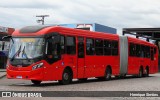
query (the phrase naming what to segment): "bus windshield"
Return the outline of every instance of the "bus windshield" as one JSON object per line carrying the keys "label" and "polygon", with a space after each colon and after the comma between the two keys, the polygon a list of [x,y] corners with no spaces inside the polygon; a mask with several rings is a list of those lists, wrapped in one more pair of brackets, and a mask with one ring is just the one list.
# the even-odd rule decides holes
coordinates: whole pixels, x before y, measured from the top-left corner
{"label": "bus windshield", "polygon": [[17,59],[32,59],[38,57],[43,56],[43,52],[44,40],[43,38],[13,38],[14,43],[11,41],[10,45],[9,58],[14,59],[12,58]]}

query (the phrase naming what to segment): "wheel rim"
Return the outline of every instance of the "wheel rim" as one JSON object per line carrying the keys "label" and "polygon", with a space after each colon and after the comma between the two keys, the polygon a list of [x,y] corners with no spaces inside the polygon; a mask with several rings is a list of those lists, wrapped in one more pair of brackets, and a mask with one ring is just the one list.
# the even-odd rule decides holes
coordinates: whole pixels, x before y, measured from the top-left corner
{"label": "wheel rim", "polygon": [[69,78],[69,74],[68,73],[64,73],[63,78],[64,76],[64,80],[68,80]]}
{"label": "wheel rim", "polygon": [[110,74],[111,75],[109,70],[107,70],[106,77],[108,80],[110,78]]}
{"label": "wheel rim", "polygon": [[147,68],[146,70],[146,74],[148,77],[149,74],[149,70]]}
{"label": "wheel rim", "polygon": [[142,76],[142,70],[140,70],[139,75],[141,78]]}

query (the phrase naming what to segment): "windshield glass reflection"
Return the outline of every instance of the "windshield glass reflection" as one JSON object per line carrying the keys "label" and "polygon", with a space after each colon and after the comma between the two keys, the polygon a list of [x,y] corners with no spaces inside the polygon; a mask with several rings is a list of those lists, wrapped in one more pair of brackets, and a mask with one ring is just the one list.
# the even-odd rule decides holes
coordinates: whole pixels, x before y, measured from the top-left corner
{"label": "windshield glass reflection", "polygon": [[11,47],[9,53],[9,58],[15,57],[13,58],[17,59],[30,59],[38,57],[43,55],[43,49],[42,51],[44,44],[44,39],[42,38],[13,38],[14,42],[14,44],[11,40]]}

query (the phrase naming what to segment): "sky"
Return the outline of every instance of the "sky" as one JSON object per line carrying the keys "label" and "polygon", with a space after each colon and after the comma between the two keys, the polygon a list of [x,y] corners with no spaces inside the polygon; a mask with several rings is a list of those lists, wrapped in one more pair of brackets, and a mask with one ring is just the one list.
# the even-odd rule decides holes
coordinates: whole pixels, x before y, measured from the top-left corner
{"label": "sky", "polygon": [[160,0],[1,0],[0,3],[0,26],[19,28],[30,25],[35,25],[40,24],[35,20],[40,19],[35,16],[38,15],[49,15],[49,17],[45,19],[45,24],[59,24],[80,23],[97,23],[116,28],[117,29],[119,34],[121,34],[122,30],[122,28],[139,28],[156,27],[160,27]]}

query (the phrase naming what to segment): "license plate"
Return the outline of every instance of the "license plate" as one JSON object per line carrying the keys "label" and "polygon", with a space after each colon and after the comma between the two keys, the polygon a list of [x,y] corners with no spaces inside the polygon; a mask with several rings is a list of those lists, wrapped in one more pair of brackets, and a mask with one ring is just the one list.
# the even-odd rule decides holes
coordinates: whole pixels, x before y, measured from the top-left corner
{"label": "license plate", "polygon": [[22,79],[22,76],[18,76],[15,78]]}

